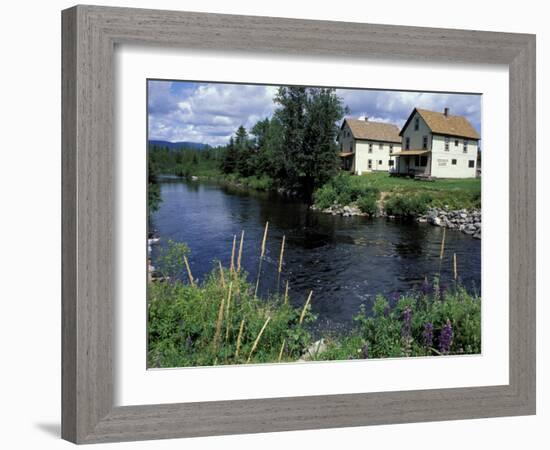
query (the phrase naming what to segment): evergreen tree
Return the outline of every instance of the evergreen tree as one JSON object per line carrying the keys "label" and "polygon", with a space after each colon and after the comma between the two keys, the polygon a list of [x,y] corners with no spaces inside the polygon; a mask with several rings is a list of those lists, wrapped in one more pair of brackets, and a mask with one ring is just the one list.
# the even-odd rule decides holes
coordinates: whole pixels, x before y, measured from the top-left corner
{"label": "evergreen tree", "polygon": [[236,146],[232,135],[227,146],[226,145],[225,153],[224,157],[222,161],[222,171],[226,174],[232,173],[236,171],[237,161],[238,155]]}

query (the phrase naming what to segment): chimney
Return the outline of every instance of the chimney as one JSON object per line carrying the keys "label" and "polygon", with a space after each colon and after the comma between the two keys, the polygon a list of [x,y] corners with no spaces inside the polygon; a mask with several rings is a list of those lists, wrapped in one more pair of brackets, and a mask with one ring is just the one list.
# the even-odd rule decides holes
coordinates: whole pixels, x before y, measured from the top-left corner
{"label": "chimney", "polygon": [[450,108],[446,107],[444,109],[444,115],[447,116],[449,115],[449,109]]}

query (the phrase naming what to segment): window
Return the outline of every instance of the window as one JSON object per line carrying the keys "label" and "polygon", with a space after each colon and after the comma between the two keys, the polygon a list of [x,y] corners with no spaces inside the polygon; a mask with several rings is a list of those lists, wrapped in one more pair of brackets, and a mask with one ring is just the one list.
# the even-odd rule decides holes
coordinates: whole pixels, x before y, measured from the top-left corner
{"label": "window", "polygon": [[393,167],[394,166],[394,162],[393,160],[389,160],[388,163],[389,167]]}
{"label": "window", "polygon": [[383,149],[383,143],[379,143],[379,149]]}
{"label": "window", "polygon": [[421,148],[426,149],[427,149],[428,143],[428,136],[424,135],[426,136],[423,136],[423,147]]}
{"label": "window", "polygon": [[464,140],[463,143],[463,153],[467,153],[468,149],[468,140]]}
{"label": "window", "polygon": [[372,169],[372,160],[369,159],[368,162],[368,169]]}
{"label": "window", "polygon": [[452,159],[451,162],[452,165],[456,165],[457,164],[457,160],[456,159]]}
{"label": "window", "polygon": [[382,159],[381,161],[380,159],[378,162],[378,165],[382,165],[383,163]]}
{"label": "window", "polygon": [[474,168],[475,166],[475,161],[473,160],[469,160],[468,163],[468,167],[470,168]]}
{"label": "window", "polygon": [[445,148],[444,146],[445,151],[449,151],[450,143],[450,139],[449,137],[445,137]]}
{"label": "window", "polygon": [[353,142],[350,142],[349,149],[350,152],[353,152]]}
{"label": "window", "polygon": [[373,149],[373,144],[371,143],[369,143],[368,149],[368,153],[372,153]]}
{"label": "window", "polygon": [[417,116],[415,119],[414,126],[414,130],[417,131],[419,130],[419,119]]}
{"label": "window", "polygon": [[389,147],[390,153],[394,152],[393,151],[393,144],[390,144]]}
{"label": "window", "polygon": [[457,147],[459,146],[459,141],[457,140],[454,141],[454,146]]}
{"label": "window", "polygon": [[410,149],[410,137],[406,137],[405,140],[405,149],[408,150]]}

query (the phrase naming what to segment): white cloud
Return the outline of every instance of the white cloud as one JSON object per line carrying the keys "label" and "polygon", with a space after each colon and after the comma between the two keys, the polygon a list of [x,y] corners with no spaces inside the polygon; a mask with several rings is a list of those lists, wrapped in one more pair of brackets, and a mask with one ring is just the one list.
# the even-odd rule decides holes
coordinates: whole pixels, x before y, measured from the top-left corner
{"label": "white cloud", "polygon": [[[273,101],[278,86],[247,85],[233,84],[151,81],[149,85],[149,138],[173,141],[194,141],[217,145],[224,144],[241,124],[249,130],[258,121],[273,114],[276,107]],[[448,106],[451,110],[451,114],[465,115],[479,131],[480,121],[480,96],[433,93],[346,89],[338,89],[337,93],[349,109],[349,116],[354,117],[368,116],[370,120],[391,123],[402,126],[413,108],[418,107],[439,111]]]}

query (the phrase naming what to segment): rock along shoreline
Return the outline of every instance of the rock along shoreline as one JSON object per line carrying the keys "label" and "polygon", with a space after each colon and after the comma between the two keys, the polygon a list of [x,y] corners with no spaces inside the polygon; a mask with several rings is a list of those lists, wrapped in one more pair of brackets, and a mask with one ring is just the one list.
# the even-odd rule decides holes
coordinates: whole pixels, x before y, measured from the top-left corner
{"label": "rock along shoreline", "polygon": [[[451,210],[443,208],[432,207],[424,214],[416,216],[413,220],[419,223],[427,223],[431,225],[456,230],[471,236],[476,239],[481,239],[481,230],[482,226],[481,213],[481,209],[475,209],[469,210],[465,209]],[[344,217],[361,216],[368,216],[368,214],[364,213],[355,205],[348,205],[342,206],[336,204],[324,209],[319,208],[314,205],[310,206],[311,210],[333,215],[339,215]],[[386,217],[390,219],[396,219],[396,216],[387,215],[383,210],[377,217]]]}

